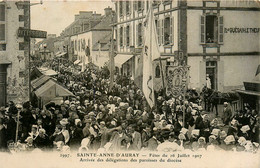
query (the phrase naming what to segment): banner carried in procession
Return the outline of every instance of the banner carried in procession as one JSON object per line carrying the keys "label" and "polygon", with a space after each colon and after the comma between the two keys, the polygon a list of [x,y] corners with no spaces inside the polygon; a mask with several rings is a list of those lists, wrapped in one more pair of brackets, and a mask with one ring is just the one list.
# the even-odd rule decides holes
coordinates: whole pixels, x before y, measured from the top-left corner
{"label": "banner carried in procession", "polygon": [[172,67],[168,67],[167,71],[168,77],[167,75],[166,93],[167,95],[171,95],[175,98],[177,98],[181,96],[184,97],[187,89],[189,74],[189,66],[174,66]]}
{"label": "banner carried in procession", "polygon": [[150,107],[153,107],[155,103],[154,97],[153,78],[153,66],[152,61],[160,57],[157,34],[152,6],[151,6],[146,17],[144,21],[144,44],[142,52],[143,58],[143,80],[142,87],[144,95]]}

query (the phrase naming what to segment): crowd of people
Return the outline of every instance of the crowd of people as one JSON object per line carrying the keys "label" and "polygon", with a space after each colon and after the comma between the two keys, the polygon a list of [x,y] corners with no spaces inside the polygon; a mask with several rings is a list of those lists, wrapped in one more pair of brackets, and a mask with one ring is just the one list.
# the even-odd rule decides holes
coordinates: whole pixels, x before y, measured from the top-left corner
{"label": "crowd of people", "polygon": [[[109,73],[108,69],[104,68],[99,69],[93,66],[89,67],[83,72],[79,72],[72,63],[66,62],[59,66],[59,74],[56,78],[57,81],[72,92],[76,96],[65,99],[58,104],[50,103],[42,108],[32,106],[31,102],[26,102],[21,105],[9,102],[7,106],[0,109],[0,151],[29,151],[38,150],[47,151],[51,150],[58,151],[136,151],[144,150],[153,151],[171,151],[193,150],[191,151],[215,150],[256,152],[259,147],[259,123],[258,112],[246,105],[244,110],[233,112],[227,103],[224,103],[224,109],[222,117],[212,118],[212,112],[205,111],[201,104],[200,98],[187,100],[186,97],[175,98],[161,94],[156,97],[156,105],[150,108],[142,92],[134,83],[130,78],[117,75],[112,89],[109,89]],[[57,68],[57,61],[53,61],[50,66],[54,69]]]}

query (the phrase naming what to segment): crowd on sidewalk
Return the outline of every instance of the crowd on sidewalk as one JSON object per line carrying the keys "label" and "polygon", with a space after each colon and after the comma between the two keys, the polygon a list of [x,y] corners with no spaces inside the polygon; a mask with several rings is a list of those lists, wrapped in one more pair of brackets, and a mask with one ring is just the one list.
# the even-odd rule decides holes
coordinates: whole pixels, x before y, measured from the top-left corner
{"label": "crowd on sidewalk", "polygon": [[[247,105],[240,111],[232,112],[228,103],[224,103],[225,105],[222,118],[223,122],[219,122],[219,118],[210,119],[209,112],[205,112],[201,104],[200,97],[186,99],[187,97],[174,98],[171,96],[164,96],[159,94],[156,98],[156,106],[152,108],[149,107],[142,92],[134,83],[130,78],[123,76],[117,76],[112,89],[109,89],[109,71],[105,68],[100,69],[93,67],[88,67],[85,71],[80,73],[75,70],[76,66],[68,62],[59,67],[60,71],[57,81],[73,92],[75,96],[63,101],[58,104],[50,103],[43,108],[33,107],[29,101],[22,104],[15,104],[9,101],[8,106],[0,108],[0,150],[8,152],[17,151],[49,150],[60,151],[138,151],[142,150],[172,152],[172,151],[193,150],[191,151],[215,150],[256,152],[259,148],[259,121],[258,112]],[[16,133],[17,129],[18,113],[19,113],[19,123],[16,143]],[[52,62],[50,66],[54,67],[57,66],[57,62]]]}

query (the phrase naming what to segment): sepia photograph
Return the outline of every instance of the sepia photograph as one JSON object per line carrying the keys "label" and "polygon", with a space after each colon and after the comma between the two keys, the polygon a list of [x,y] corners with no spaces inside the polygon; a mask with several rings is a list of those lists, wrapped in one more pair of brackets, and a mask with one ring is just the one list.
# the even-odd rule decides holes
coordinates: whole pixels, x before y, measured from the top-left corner
{"label": "sepia photograph", "polygon": [[0,0],[0,168],[111,168],[115,167],[142,168],[183,168],[260,168],[259,152],[260,96],[260,0],[255,0]]}

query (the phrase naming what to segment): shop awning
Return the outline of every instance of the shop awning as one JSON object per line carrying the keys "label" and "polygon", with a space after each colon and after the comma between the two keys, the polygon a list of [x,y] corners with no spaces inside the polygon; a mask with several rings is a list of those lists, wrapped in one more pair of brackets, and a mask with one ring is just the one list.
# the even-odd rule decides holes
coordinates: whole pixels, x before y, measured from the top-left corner
{"label": "shop awning", "polygon": [[114,56],[115,66],[121,67],[122,65],[123,64],[129,60],[129,59],[133,57],[133,55],[127,55],[121,54],[117,54],[115,58]]}
{"label": "shop awning", "polygon": [[45,68],[41,67],[43,68],[39,68],[40,71],[43,75],[52,76],[58,75],[59,74],[55,71],[51,69]]}
{"label": "shop awning", "polygon": [[236,92],[243,94],[249,95],[258,96],[260,97],[260,92],[255,91],[243,90],[236,90]]}
{"label": "shop awning", "polygon": [[54,76],[59,74],[55,71],[53,70],[46,70],[48,71],[44,71],[43,74],[49,76]]}
{"label": "shop awning", "polygon": [[[55,87],[56,83],[53,81],[51,80],[47,82],[35,91],[35,93],[37,97],[52,97],[53,94],[54,96]],[[49,90],[53,90],[52,95],[51,93]]]}
{"label": "shop awning", "polygon": [[52,80],[50,80],[36,90],[35,93],[37,97],[59,97],[74,96],[74,94],[67,89],[58,84],[54,81]]}
{"label": "shop awning", "polygon": [[75,62],[74,60],[74,65],[81,63],[80,62],[80,60],[76,60]]}
{"label": "shop awning", "polygon": [[44,75],[43,75],[38,78],[32,81],[31,82],[32,87],[35,89],[47,82],[50,78],[51,80],[51,77]]}

